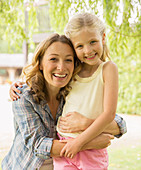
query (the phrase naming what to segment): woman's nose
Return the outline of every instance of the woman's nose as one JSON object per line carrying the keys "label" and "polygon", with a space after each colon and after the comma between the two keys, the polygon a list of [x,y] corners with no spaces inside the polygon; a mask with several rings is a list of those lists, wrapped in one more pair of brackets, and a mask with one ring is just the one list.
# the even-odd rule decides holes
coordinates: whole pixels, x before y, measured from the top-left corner
{"label": "woman's nose", "polygon": [[65,64],[63,62],[59,62],[57,65],[57,69],[61,71],[64,71],[65,69]]}

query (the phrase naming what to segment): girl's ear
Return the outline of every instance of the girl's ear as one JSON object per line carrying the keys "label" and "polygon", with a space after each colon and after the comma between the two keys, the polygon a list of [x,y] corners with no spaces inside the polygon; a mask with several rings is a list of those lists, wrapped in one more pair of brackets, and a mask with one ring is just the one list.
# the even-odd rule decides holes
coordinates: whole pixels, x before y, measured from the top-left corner
{"label": "girl's ear", "polygon": [[107,34],[103,33],[102,41],[103,45],[106,43],[106,35]]}
{"label": "girl's ear", "polygon": [[39,67],[40,70],[43,70],[42,64],[40,64]]}

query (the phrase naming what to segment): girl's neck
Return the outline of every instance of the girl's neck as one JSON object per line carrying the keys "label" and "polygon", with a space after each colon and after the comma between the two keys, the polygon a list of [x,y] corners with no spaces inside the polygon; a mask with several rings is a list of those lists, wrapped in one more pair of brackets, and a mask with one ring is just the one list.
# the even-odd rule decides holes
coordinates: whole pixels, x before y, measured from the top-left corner
{"label": "girl's neck", "polygon": [[79,71],[78,75],[83,78],[91,77],[98,68],[99,66],[102,62],[101,60],[100,62],[95,65],[89,65],[85,63],[82,64],[82,68],[80,72]]}

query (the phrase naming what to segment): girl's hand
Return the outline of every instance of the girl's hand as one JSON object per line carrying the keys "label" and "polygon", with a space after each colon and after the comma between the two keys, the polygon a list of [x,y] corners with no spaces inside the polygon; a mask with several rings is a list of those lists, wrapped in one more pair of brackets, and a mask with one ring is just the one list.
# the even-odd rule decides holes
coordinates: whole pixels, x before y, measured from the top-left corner
{"label": "girl's hand", "polygon": [[71,158],[71,159],[74,158],[75,155],[80,151],[82,147],[80,143],[75,140],[77,139],[70,139],[66,140],[62,140],[61,142],[64,142],[62,143],[67,142],[66,144],[61,151],[60,154],[61,158],[63,155],[64,157]]}
{"label": "girl's hand", "polygon": [[59,120],[59,127],[60,131],[65,133],[76,132],[83,131],[89,127],[94,120],[86,118],[86,117],[77,112],[69,112],[65,117],[61,117]]}
{"label": "girl's hand", "polygon": [[19,99],[17,98],[21,98],[15,93],[18,92],[16,93],[21,93],[21,91],[16,88],[18,87],[22,87],[23,83],[22,83],[18,81],[16,82],[14,82],[11,86],[9,92],[10,97],[13,101]]}

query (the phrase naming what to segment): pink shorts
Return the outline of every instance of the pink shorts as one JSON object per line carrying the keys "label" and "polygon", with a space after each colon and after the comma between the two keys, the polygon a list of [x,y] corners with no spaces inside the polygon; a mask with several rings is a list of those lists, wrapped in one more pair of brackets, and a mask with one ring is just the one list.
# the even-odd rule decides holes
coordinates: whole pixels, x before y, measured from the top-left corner
{"label": "pink shorts", "polygon": [[[108,156],[107,149],[98,149],[94,150],[94,149],[92,150],[88,150],[82,151],[78,153],[77,154],[73,159],[68,158],[64,157],[58,158],[53,158],[54,170],[107,170],[108,168]],[[69,139],[67,138],[61,137],[59,136],[61,140],[65,139]]]}

